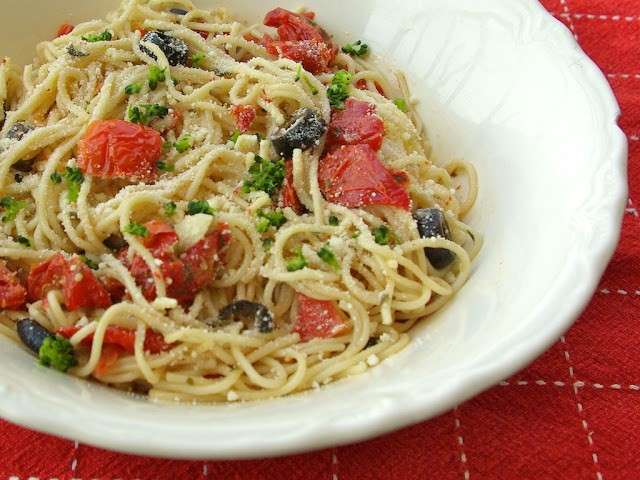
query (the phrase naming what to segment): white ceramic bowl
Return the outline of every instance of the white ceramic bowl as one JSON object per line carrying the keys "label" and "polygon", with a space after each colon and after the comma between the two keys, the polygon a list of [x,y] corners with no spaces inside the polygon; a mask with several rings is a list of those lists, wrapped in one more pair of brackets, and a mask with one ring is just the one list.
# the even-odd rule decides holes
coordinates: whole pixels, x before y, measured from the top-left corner
{"label": "white ceramic bowl", "polygon": [[[579,48],[568,31],[532,0],[403,0],[401,9],[386,0],[307,0],[306,4],[318,13],[319,21],[340,40],[361,38],[408,73],[438,159],[465,157],[478,168],[481,195],[469,221],[486,234],[486,244],[467,285],[445,310],[413,331],[413,341],[406,350],[364,375],[329,386],[317,392],[268,402],[205,407],[156,405],[125,395],[36,366],[32,358],[3,339],[0,344],[0,416],[22,425],[110,449],[153,455],[190,458],[233,458],[277,455],[356,441],[429,418],[452,407],[520,369],[542,352],[570,326],[589,300],[617,242],[626,195],[626,139],[616,125],[619,109],[604,76]],[[0,52],[27,61],[36,42],[50,36],[60,22],[85,20],[104,14],[116,0],[4,0],[0,28]],[[277,3],[273,1],[224,0],[241,18],[256,20]],[[281,0],[278,5],[294,8],[300,0]],[[201,6],[214,6],[214,0],[200,0]]]}

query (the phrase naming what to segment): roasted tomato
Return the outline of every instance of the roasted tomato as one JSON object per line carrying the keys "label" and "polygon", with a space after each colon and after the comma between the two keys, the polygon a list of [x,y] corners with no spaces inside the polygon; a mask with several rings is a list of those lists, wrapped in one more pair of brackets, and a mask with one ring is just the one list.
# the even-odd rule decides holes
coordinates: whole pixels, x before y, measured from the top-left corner
{"label": "roasted tomato", "polygon": [[147,181],[154,181],[158,176],[157,163],[162,154],[163,139],[158,132],[148,127],[120,120],[105,120],[92,123],[78,146],[78,165],[83,172],[99,177],[110,178],[128,178],[132,180]]}
{"label": "roasted tomato", "polygon": [[298,197],[293,184],[293,166],[292,161],[285,161],[285,174],[286,172],[284,183],[281,192],[281,202],[283,207],[290,207],[299,215],[303,213],[305,209]]}
{"label": "roasted tomato", "polygon": [[327,338],[334,337],[344,332],[348,329],[348,325],[338,310],[334,302],[317,300],[298,293],[297,296],[297,316],[293,331],[299,334],[301,341],[305,342],[315,338]]}
{"label": "roasted tomato", "polygon": [[[168,225],[161,227],[157,224],[154,228],[151,221],[144,225],[150,230],[150,234],[145,240],[145,245],[149,243],[152,255],[160,261],[159,270],[166,283],[168,297],[174,298],[183,305],[187,305],[191,303],[199,291],[214,280],[224,254],[225,248],[229,240],[229,229],[224,223],[177,257],[172,250],[178,237],[172,227]],[[127,257],[127,250],[123,250],[119,256],[120,260],[127,265],[136,282],[140,287],[145,298],[150,301],[156,299],[156,291],[151,270],[143,259],[136,255],[129,264]],[[152,228],[156,231],[155,236],[152,232]]]}
{"label": "roasted tomato", "polygon": [[56,33],[56,37],[58,37],[69,34],[70,33],[74,30],[74,26],[70,24],[66,23],[62,23],[64,24],[61,24]]}
{"label": "roasted tomato", "polygon": [[368,145],[354,145],[352,146],[343,146],[325,156],[321,160],[318,173],[320,188],[324,196],[328,201],[352,208],[357,208],[373,205],[395,206],[406,210],[410,210],[410,199],[407,192],[378,158],[376,152]]}
{"label": "roasted tomato", "polygon": [[[117,346],[121,348],[126,352],[130,354],[134,354],[135,336],[136,331],[117,326],[108,326],[105,331],[103,343],[107,345]],[[165,342],[162,335],[148,328],[145,335],[144,351],[154,354],[169,350],[173,345]],[[59,328],[56,333],[66,338],[70,338],[81,329],[75,326]],[[82,344],[85,346],[91,346],[94,335],[91,334],[83,339]]]}
{"label": "roasted tomato", "polygon": [[233,115],[237,129],[243,133],[247,132],[251,127],[256,117],[256,107],[251,105],[235,105],[231,107],[231,114]]}
{"label": "roasted tomato", "polygon": [[67,259],[61,254],[56,254],[48,260],[37,265],[30,271],[27,282],[29,297],[33,301],[44,298],[49,290],[53,289],[62,288],[65,306],[72,311],[81,308],[105,308],[111,306],[111,299],[109,294],[102,284],[98,281],[89,267],[77,256]]}
{"label": "roasted tomato", "polygon": [[26,302],[27,295],[27,291],[24,286],[20,283],[16,273],[11,271],[6,265],[5,261],[0,261],[0,309],[5,310],[19,310],[23,308]]}
{"label": "roasted tomato", "polygon": [[381,149],[384,132],[384,125],[382,121],[375,113],[375,106],[369,103],[350,98],[346,102],[344,110],[335,110],[332,115],[328,130],[327,141],[327,149],[332,149],[342,145],[351,145],[366,144],[375,150]]}
{"label": "roasted tomato", "polygon": [[263,42],[269,54],[290,59],[303,64],[305,70],[315,74],[327,71],[335,58],[337,50],[326,33],[311,21],[315,15],[311,11],[300,15],[281,8],[276,8],[266,14],[264,21],[265,25],[277,28],[279,39],[275,40],[268,35],[264,35]]}

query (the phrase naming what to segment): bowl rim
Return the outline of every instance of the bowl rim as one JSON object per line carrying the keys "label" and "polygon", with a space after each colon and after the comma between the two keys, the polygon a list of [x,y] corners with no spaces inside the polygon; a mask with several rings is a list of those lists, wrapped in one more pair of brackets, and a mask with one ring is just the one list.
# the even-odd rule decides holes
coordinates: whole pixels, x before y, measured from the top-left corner
{"label": "bowl rim", "polygon": [[[602,72],[580,47],[573,35],[565,25],[549,13],[537,0],[517,0],[528,7],[545,22],[553,24],[553,41],[570,54],[570,61],[583,67],[579,78],[602,103],[607,125],[601,134],[611,148],[603,162],[611,167],[613,178],[609,189],[601,194],[597,204],[610,212],[607,225],[599,231],[601,235],[592,242],[588,262],[583,262],[586,276],[563,290],[567,300],[555,314],[553,321],[523,342],[510,345],[499,360],[480,362],[436,389],[419,391],[410,396],[403,397],[403,409],[382,405],[373,406],[366,416],[345,426],[335,422],[317,423],[311,428],[301,428],[299,433],[286,439],[273,438],[267,446],[246,441],[239,442],[229,439],[218,443],[214,452],[211,445],[198,443],[180,444],[174,440],[154,439],[134,434],[114,439],[114,425],[108,421],[98,420],[91,429],[77,423],[70,424],[63,416],[48,416],[47,402],[39,398],[32,399],[31,404],[16,405],[16,400],[0,392],[0,415],[5,419],[32,429],[112,450],[144,455],[188,459],[233,459],[267,457],[301,452],[351,443],[395,430],[445,412],[502,380],[529,363],[542,353],[566,331],[580,315],[589,302],[612,255],[618,242],[627,199],[627,162],[628,144],[627,137],[617,125],[620,109],[611,88]],[[123,419],[123,423],[131,423],[131,419]]]}

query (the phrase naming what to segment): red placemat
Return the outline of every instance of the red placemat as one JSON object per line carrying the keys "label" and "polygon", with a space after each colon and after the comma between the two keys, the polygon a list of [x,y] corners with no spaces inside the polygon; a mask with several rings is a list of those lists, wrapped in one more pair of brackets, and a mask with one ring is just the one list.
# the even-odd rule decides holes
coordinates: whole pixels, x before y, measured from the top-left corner
{"label": "red placemat", "polygon": [[230,462],[190,462],[152,459],[113,453],[28,431],[0,420],[0,477],[24,480],[33,477],[41,479],[201,479],[356,480],[377,479],[566,479],[626,480],[640,478],[640,369],[640,218],[633,199],[640,200],[640,0],[543,0],[543,4],[569,27],[589,55],[599,64],[611,82],[622,108],[621,124],[630,142],[630,195],[621,243],[588,309],[567,335],[527,369],[458,408],[435,419],[368,442],[307,454],[276,459]]}

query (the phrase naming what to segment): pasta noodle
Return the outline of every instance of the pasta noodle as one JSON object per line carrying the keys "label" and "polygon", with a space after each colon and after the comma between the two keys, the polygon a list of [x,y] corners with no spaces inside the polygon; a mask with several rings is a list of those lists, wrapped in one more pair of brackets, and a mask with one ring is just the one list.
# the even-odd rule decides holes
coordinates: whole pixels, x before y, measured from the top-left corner
{"label": "pasta noodle", "polygon": [[[0,61],[0,192],[5,200],[0,235],[0,258],[24,281],[29,270],[29,304],[0,312],[0,333],[18,342],[15,322],[28,316],[53,333],[67,329],[79,363],[68,372],[126,390],[146,393],[153,400],[215,402],[263,399],[291,394],[363,372],[409,344],[411,327],[449,302],[467,279],[482,242],[480,234],[461,221],[475,203],[478,181],[472,165],[457,159],[441,166],[429,159],[430,148],[403,75],[382,68],[372,57],[337,53],[330,69],[314,74],[292,59],[274,57],[260,39],[268,29],[235,21],[225,9],[201,10],[186,0],[127,0],[105,18],[76,25],[72,32],[39,44],[35,61],[21,70],[8,59]],[[384,125],[384,137],[376,155],[389,172],[402,172],[413,210],[438,209],[445,217],[449,235],[425,237],[410,210],[376,203],[356,208],[329,201],[320,172],[326,159],[326,134],[310,148],[293,148],[290,163],[293,194],[299,199],[301,211],[284,204],[277,193],[244,190],[251,166],[261,159],[277,159],[273,138],[301,108],[315,113],[325,126],[332,123],[331,88],[336,70],[350,72],[349,98],[372,106]],[[131,119],[132,110],[147,105],[167,106],[167,114],[146,123],[164,135],[163,169],[154,180],[93,175],[84,168],[80,179],[72,177],[81,165],[81,145],[101,120]],[[187,302],[171,296],[175,282],[144,237],[131,228],[155,220],[171,225],[181,236],[176,248],[188,251],[187,238],[196,230],[225,232],[227,244],[208,280]],[[66,283],[52,283],[42,298],[32,298],[32,269],[62,251],[66,259],[83,254],[99,284],[120,285],[125,294],[100,306],[71,308]],[[302,297],[332,303],[342,323],[330,333],[309,339],[297,325]],[[262,331],[240,321],[220,322],[222,310],[241,299],[266,307],[275,325]],[[159,45],[143,39],[150,32],[160,31],[188,46],[190,61],[177,65]],[[250,130],[240,133],[232,109],[249,106],[255,114]],[[112,330],[131,332],[131,349],[113,348]],[[436,269],[426,251],[449,251],[454,261]],[[267,224],[263,212],[283,212],[279,225]],[[149,274],[143,284],[132,266],[136,263]],[[107,239],[125,240],[119,249],[109,248]],[[159,337],[165,347],[154,350],[148,344]],[[304,259],[303,268],[291,268],[294,258]],[[155,87],[151,79],[151,68],[160,73]],[[31,125],[17,138],[18,125]]]}

